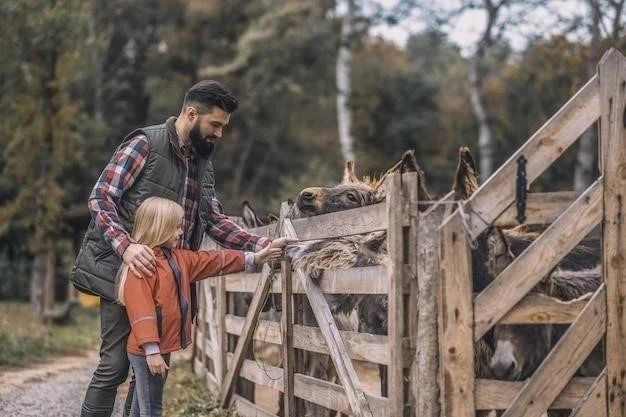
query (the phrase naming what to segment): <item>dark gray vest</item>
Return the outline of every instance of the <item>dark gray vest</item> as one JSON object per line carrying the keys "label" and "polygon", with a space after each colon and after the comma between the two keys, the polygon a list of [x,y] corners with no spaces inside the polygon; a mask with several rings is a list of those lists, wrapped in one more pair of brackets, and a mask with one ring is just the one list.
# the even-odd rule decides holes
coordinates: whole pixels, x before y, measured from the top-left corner
{"label": "dark gray vest", "polygon": [[[148,197],[157,196],[179,201],[183,191],[186,173],[184,161],[178,146],[173,146],[170,140],[166,123],[139,129],[127,135],[122,144],[139,134],[145,134],[150,142],[150,152],[142,172],[131,188],[123,195],[118,210],[123,227],[130,233],[133,225],[135,212],[140,204]],[[80,291],[99,296],[112,301],[116,300],[116,276],[122,261],[106,239],[92,217],[70,276],[73,285]],[[193,232],[191,249],[198,250],[207,226],[210,210],[210,202],[215,196],[214,170],[211,162],[207,157],[196,157],[198,188],[200,198],[195,225]]]}

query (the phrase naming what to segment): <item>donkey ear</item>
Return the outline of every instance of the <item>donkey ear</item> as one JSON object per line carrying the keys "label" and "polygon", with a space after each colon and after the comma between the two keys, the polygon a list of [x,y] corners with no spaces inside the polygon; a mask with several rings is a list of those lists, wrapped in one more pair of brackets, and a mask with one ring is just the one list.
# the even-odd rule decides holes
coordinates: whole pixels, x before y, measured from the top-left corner
{"label": "donkey ear", "polygon": [[464,200],[470,197],[479,187],[479,181],[475,163],[471,154],[471,153],[467,147],[461,147],[459,151],[459,160],[455,177],[455,182],[453,186],[453,190],[456,194],[456,198],[460,200]]}
{"label": "donkey ear", "polygon": [[355,165],[354,161],[347,161],[345,166],[343,179],[342,182],[344,184],[356,183],[359,182],[357,176],[356,178],[355,169]]}
{"label": "donkey ear", "polygon": [[415,172],[419,172],[420,170],[418,163],[414,154],[414,150],[408,150],[404,152],[404,153],[400,162],[399,171],[401,173]]}
{"label": "donkey ear", "polygon": [[251,228],[257,227],[262,225],[261,221],[254,210],[250,205],[248,201],[243,201],[242,215],[243,221],[246,227]]}

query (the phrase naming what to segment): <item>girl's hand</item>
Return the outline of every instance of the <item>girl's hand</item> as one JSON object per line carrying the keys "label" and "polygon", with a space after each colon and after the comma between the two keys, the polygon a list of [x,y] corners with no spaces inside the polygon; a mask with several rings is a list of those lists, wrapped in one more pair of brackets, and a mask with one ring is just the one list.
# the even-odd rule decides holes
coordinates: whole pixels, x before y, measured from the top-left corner
{"label": "girl's hand", "polygon": [[254,254],[254,264],[259,265],[271,261],[278,260],[282,257],[282,248],[276,248],[269,245],[268,246]]}
{"label": "girl's hand", "polygon": [[152,375],[156,376],[158,373],[164,377],[166,376],[166,373],[169,368],[165,361],[160,353],[156,353],[158,354],[147,355],[146,360],[150,371]]}

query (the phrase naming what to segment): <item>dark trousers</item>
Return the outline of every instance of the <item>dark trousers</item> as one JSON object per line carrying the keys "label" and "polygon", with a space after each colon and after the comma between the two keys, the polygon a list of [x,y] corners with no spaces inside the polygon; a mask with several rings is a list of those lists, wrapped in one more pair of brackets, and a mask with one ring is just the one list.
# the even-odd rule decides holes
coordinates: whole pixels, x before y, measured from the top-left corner
{"label": "dark trousers", "polygon": [[[129,362],[126,350],[127,339],[130,332],[130,325],[124,307],[116,303],[101,298],[100,303],[101,336],[100,361],[87,390],[81,412],[81,417],[110,417],[114,407],[118,386],[125,382],[129,371]],[[132,380],[125,406],[124,415],[128,416],[132,402],[134,385]]]}

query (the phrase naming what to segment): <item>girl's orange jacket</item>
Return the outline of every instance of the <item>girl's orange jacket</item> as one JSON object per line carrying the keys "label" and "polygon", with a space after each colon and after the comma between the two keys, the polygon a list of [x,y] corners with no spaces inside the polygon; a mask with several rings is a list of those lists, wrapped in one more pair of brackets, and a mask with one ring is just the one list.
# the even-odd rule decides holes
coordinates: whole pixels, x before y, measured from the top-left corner
{"label": "girl's orange jacket", "polygon": [[[131,329],[127,344],[127,351],[137,355],[144,355],[143,344],[157,342],[162,354],[181,350],[181,337],[185,341],[184,346],[189,345],[191,338],[191,313],[187,307],[184,320],[181,316],[181,307],[179,303],[179,295],[173,271],[161,249],[155,247],[156,273],[150,278],[139,278],[129,270],[124,288],[124,299]],[[181,272],[181,298],[189,307],[190,303],[190,283],[213,276],[240,272],[245,269],[245,252],[232,250],[210,251],[193,251],[181,249],[173,249],[171,253]],[[184,322],[184,333],[180,332]]]}

